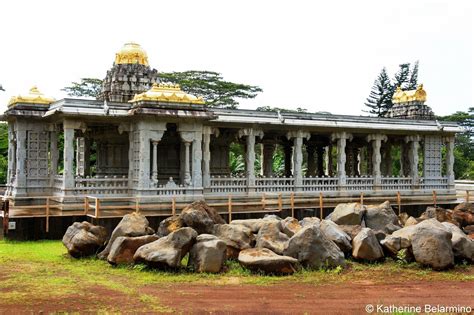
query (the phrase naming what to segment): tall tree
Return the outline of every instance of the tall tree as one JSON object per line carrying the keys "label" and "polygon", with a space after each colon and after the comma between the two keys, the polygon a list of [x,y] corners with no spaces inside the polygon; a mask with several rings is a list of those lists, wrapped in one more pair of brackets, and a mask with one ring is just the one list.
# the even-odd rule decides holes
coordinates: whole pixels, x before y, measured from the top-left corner
{"label": "tall tree", "polygon": [[368,98],[364,104],[370,109],[365,112],[376,115],[379,117],[383,117],[392,106],[392,99],[391,101],[393,95],[392,90],[392,85],[390,79],[388,75],[385,66],[381,71],[374,83]]}
{"label": "tall tree", "polygon": [[416,61],[410,71],[410,77],[408,81],[407,89],[409,90],[413,90],[417,88],[418,72],[419,65],[419,61]]}
{"label": "tall tree", "polygon": [[282,113],[307,113],[307,109],[298,107],[296,110],[283,108],[267,106],[263,106],[255,108],[257,111],[272,112],[276,112],[280,111]]}
{"label": "tall tree", "polygon": [[102,80],[95,78],[81,78],[81,82],[72,82],[71,85],[63,88],[62,91],[65,91],[69,96],[86,97],[90,97],[97,98],[100,93],[102,84]]}
{"label": "tall tree", "polygon": [[401,87],[402,90],[406,90],[408,86],[408,82],[410,77],[410,63],[399,64],[399,69],[397,73],[396,72],[392,81],[392,89],[394,93],[397,87]]}
{"label": "tall tree", "polygon": [[207,105],[211,107],[232,108],[237,108],[239,104],[238,99],[251,99],[256,97],[258,93],[263,91],[260,87],[239,83],[225,81],[220,73],[209,71],[192,71],[160,73],[160,80],[164,82],[178,83],[185,92],[203,97]]}

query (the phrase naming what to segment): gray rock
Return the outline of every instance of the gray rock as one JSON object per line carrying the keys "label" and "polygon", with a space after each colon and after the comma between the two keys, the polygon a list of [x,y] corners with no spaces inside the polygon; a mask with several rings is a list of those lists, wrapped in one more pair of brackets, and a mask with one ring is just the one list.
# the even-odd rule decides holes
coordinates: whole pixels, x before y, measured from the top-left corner
{"label": "gray rock", "polygon": [[302,227],[296,218],[288,217],[280,221],[281,223],[281,231],[287,235],[289,237],[291,237],[302,228]]}
{"label": "gray rock", "polygon": [[214,225],[213,221],[208,215],[205,211],[201,211],[196,209],[188,209],[187,211],[180,214],[180,218],[184,224],[184,226],[192,228],[199,234],[207,234],[212,232]]}
{"label": "gray rock", "polygon": [[160,237],[166,236],[172,232],[173,232],[181,228],[186,226],[180,216],[175,215],[167,218],[164,220],[160,222],[157,233]]}
{"label": "gray rock", "polygon": [[212,220],[214,224],[225,224],[225,221],[219,214],[215,209],[207,205],[207,203],[203,200],[199,200],[192,203],[187,206],[182,210],[181,214],[185,213],[189,211],[198,211],[206,213],[208,217]]}
{"label": "gray rock", "polygon": [[122,264],[131,264],[134,262],[133,257],[137,249],[142,246],[146,244],[150,243],[159,239],[158,235],[143,235],[145,236],[131,237],[123,236],[117,237],[112,246],[109,254],[107,258],[108,262],[113,265]]}
{"label": "gray rock", "polygon": [[362,229],[363,227],[359,225],[338,225],[339,229],[340,229],[348,235],[351,239],[351,240],[357,236]]}
{"label": "gray rock", "polygon": [[288,245],[283,255],[294,257],[304,266],[308,268],[317,269],[325,267],[345,266],[344,254],[337,245],[325,236],[318,226],[312,225],[303,228],[299,231],[289,240]]}
{"label": "gray rock", "polygon": [[267,248],[271,250],[277,254],[281,255],[286,247],[289,237],[285,234],[281,232],[281,221],[268,221],[260,229],[256,239],[256,248]]}
{"label": "gray rock", "polygon": [[460,260],[465,259],[470,262],[474,262],[474,240],[470,239],[459,227],[452,223],[448,222],[444,222],[442,223],[445,228],[453,234],[451,239],[454,257]]}
{"label": "gray rock", "polygon": [[319,226],[321,220],[319,218],[315,217],[305,217],[299,222],[302,227],[305,227],[315,225]]}
{"label": "gray rock", "polygon": [[361,259],[371,261],[375,261],[380,259],[384,257],[382,248],[379,243],[376,237],[374,232],[369,228],[363,228],[352,241],[352,248],[353,246],[352,256],[357,259]]}
{"label": "gray rock", "polygon": [[242,266],[250,270],[263,272],[267,274],[291,274],[298,270],[299,268],[298,260],[294,258],[286,256],[282,256],[277,254],[266,248],[250,248],[252,249],[247,249],[240,252],[238,258],[239,261]]}
{"label": "gray rock", "polygon": [[244,226],[248,228],[253,232],[251,233],[258,233],[258,232],[263,224],[266,222],[264,219],[248,219],[244,220],[235,220],[231,221],[230,225],[240,225]]}
{"label": "gray rock", "polygon": [[406,221],[404,225],[404,227],[410,226],[418,224],[418,220],[415,218],[411,216],[406,220]]}
{"label": "gray rock", "polygon": [[139,247],[134,255],[134,261],[138,263],[144,263],[151,267],[163,269],[170,268],[178,269],[181,265],[181,261],[186,254],[188,253],[195,241],[198,235],[196,231],[188,227],[184,227],[173,232],[166,236],[155,241]]}
{"label": "gray rock", "polygon": [[215,224],[213,230],[212,234],[223,240],[227,246],[227,258],[232,258],[237,259],[238,255],[241,250],[251,248],[253,245],[255,240],[252,231],[248,228],[242,225],[222,224]]}
{"label": "gray rock", "polygon": [[438,222],[443,228],[436,227],[432,224],[421,225],[422,223],[437,219],[430,219],[416,225],[415,233],[412,236],[411,242],[413,254],[416,261],[421,264],[429,266],[436,270],[440,270],[448,268],[454,265],[454,257],[451,240],[452,233],[447,231],[446,230],[443,225]]}
{"label": "gray rock", "polygon": [[266,220],[275,220],[279,221],[283,219],[278,216],[274,214],[265,214],[263,219]]}
{"label": "gray rock", "polygon": [[339,225],[361,225],[363,220],[362,219],[366,212],[366,207],[358,203],[347,203],[343,204],[338,204],[332,213],[330,219],[334,222]]}
{"label": "gray rock", "polygon": [[408,226],[398,230],[392,233],[392,236],[399,237],[401,238],[401,248],[409,248],[411,245],[412,240],[413,236],[417,233],[417,229],[419,228],[426,227],[431,228],[429,227],[436,228],[445,229],[445,228],[440,222],[435,219],[429,219],[421,222],[415,225]]}
{"label": "gray rock", "polygon": [[342,230],[341,230],[337,224],[332,221],[328,220],[322,220],[320,224],[321,230],[325,235],[329,239],[332,241],[345,253],[351,252],[352,248],[350,236]]}
{"label": "gray rock", "polygon": [[196,242],[190,251],[188,266],[192,266],[194,271],[199,272],[213,273],[217,273],[221,271],[223,266],[226,259],[226,250],[227,246],[225,242],[213,235],[206,234],[202,234],[197,237]]}
{"label": "gray rock", "polygon": [[96,226],[86,221],[82,222],[75,222],[70,226],[68,228],[62,239],[62,243],[67,249],[69,254],[73,257],[78,258],[88,256],[95,255],[99,249],[103,247],[107,238],[107,233],[105,228],[101,226]]}
{"label": "gray rock", "polygon": [[367,211],[364,219],[367,227],[375,231],[379,230],[389,234],[401,228],[399,221],[397,216],[390,205],[389,201],[385,201],[385,202],[379,205],[371,205],[367,206]]}
{"label": "gray rock", "polygon": [[389,235],[379,242],[381,243],[380,244],[385,251],[385,252],[389,254],[390,256],[395,257],[400,250],[402,249],[401,244],[401,238],[390,235]]}
{"label": "gray rock", "polygon": [[128,236],[132,237],[139,236],[154,234],[154,230],[149,227],[149,223],[145,216],[144,216],[139,213],[135,212],[130,214],[125,215],[113,231],[105,249],[101,253],[97,254],[100,259],[106,259],[114,242],[117,237],[124,236]]}

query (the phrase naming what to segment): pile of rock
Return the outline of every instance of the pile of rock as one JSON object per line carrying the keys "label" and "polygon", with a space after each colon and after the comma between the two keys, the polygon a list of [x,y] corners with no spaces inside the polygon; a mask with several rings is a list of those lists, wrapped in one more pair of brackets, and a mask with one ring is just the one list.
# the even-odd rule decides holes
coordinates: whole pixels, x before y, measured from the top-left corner
{"label": "pile of rock", "polygon": [[387,256],[398,258],[402,252],[406,260],[413,260],[438,270],[452,267],[456,259],[474,262],[474,241],[465,232],[472,233],[474,210],[471,204],[462,204],[452,210],[429,207],[418,219],[403,213],[399,218],[392,209],[388,201],[376,206],[365,206],[357,203],[339,204],[325,220],[314,217],[307,217],[300,221],[290,217],[283,219],[275,215],[268,215],[260,219],[234,220],[228,225],[215,210],[200,200],[187,206],[180,215],[171,217],[161,222],[156,233],[149,226],[148,220],[142,215],[137,213],[126,215],[113,231],[107,244],[105,229],[86,222],[73,224],[66,232],[63,242],[72,256],[77,257],[92,255],[104,248],[97,256],[113,265],[120,264],[143,263],[153,268],[168,269],[181,268],[182,259],[189,253],[188,267],[197,272],[209,272],[216,273],[222,271],[227,259],[237,259],[243,267],[250,270],[273,274],[291,274],[302,267],[312,269],[343,267],[347,257],[367,262],[378,261]]}

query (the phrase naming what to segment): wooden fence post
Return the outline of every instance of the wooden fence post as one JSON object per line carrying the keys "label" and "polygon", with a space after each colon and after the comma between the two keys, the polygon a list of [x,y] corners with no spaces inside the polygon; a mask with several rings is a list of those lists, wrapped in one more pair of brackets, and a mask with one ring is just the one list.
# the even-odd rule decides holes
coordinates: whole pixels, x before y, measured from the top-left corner
{"label": "wooden fence post", "polygon": [[48,196],[46,199],[46,219],[45,217],[46,221],[46,233],[49,233],[49,223],[50,207],[50,199]]}
{"label": "wooden fence post", "polygon": [[470,194],[469,190],[466,190],[466,202],[469,203],[470,201]]}
{"label": "wooden fence post", "polygon": [[138,213],[140,212],[139,199],[138,197],[135,197],[135,212]]}
{"label": "wooden fence post", "polygon": [[84,197],[84,215],[87,215],[89,211],[89,206],[88,197],[86,197],[88,196]]}
{"label": "wooden fence post", "polygon": [[397,199],[398,211],[398,215],[402,214],[401,213],[401,200],[400,191],[397,191]]}
{"label": "wooden fence post", "polygon": [[433,204],[436,209],[437,206],[437,195],[435,190],[433,190]]}
{"label": "wooden fence post", "polygon": [[263,211],[265,211],[266,204],[265,193],[262,193],[261,206]]}
{"label": "wooden fence post", "polygon": [[279,193],[278,196],[278,208],[279,212],[281,212],[283,207],[282,197],[282,193]]}
{"label": "wooden fence post", "polygon": [[295,217],[294,200],[294,192],[291,192],[290,197],[291,211],[291,215],[293,219]]}
{"label": "wooden fence post", "polygon": [[100,201],[98,197],[96,197],[95,200],[95,218],[98,219],[99,217],[99,215]]}
{"label": "wooden fence post", "polygon": [[172,199],[172,216],[175,216],[176,214],[176,200],[174,196]]}
{"label": "wooden fence post", "polygon": [[323,211],[324,213],[323,206],[323,196],[322,192],[320,192],[319,199],[320,216],[321,221],[323,218]]}
{"label": "wooden fence post", "polygon": [[228,220],[229,224],[231,223],[232,219],[232,197],[230,194],[228,197]]}
{"label": "wooden fence post", "polygon": [[360,196],[360,203],[362,207],[364,204],[364,193],[362,192]]}

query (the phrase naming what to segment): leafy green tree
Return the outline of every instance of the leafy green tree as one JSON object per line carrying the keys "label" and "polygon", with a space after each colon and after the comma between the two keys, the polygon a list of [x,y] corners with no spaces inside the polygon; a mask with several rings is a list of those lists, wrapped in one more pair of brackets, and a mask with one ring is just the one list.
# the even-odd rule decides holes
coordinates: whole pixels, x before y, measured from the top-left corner
{"label": "leafy green tree", "polygon": [[307,113],[307,109],[302,108],[298,107],[296,110],[283,108],[267,106],[262,106],[256,108],[257,111],[272,112],[276,112],[280,111],[282,113]]}
{"label": "leafy green tree", "polygon": [[453,114],[445,116],[437,117],[440,121],[450,121],[457,122],[464,128],[464,132],[456,135],[456,144],[454,150],[455,161],[454,162],[454,171],[456,179],[474,179],[474,107],[470,107],[467,112],[459,111]]}
{"label": "leafy green tree", "polygon": [[386,68],[383,68],[375,81],[369,96],[364,104],[370,109],[365,112],[373,114],[379,117],[383,117],[392,106],[392,99],[393,93],[391,93],[392,85],[389,77],[387,73]]}
{"label": "leafy green tree", "polygon": [[81,82],[72,82],[71,85],[63,88],[62,91],[65,91],[69,96],[84,97],[90,97],[97,98],[101,91],[102,82],[103,80],[95,78],[81,78]]}
{"label": "leafy green tree", "polygon": [[188,93],[203,97],[207,106],[234,109],[238,107],[239,103],[236,99],[251,99],[256,97],[258,93],[263,91],[260,87],[239,83],[225,81],[220,73],[209,71],[200,71],[190,70],[192,71],[176,72],[160,73],[159,77],[162,82],[168,82],[180,84],[182,90]]}

